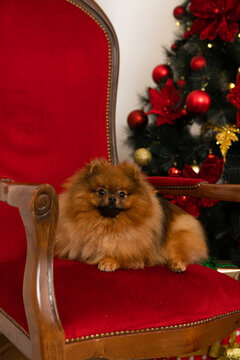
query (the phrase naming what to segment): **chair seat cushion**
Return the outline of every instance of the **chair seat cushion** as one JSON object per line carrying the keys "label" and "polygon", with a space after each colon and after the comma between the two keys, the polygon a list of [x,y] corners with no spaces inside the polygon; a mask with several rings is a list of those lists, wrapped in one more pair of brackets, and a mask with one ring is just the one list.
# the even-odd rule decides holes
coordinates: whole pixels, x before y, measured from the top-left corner
{"label": "chair seat cushion", "polygon": [[[120,270],[108,273],[99,271],[97,267],[74,261],[55,259],[54,264],[55,287],[56,297],[60,318],[65,331],[66,339],[74,339],[94,335],[122,331],[140,330],[144,331],[148,329],[185,324],[190,324],[203,320],[208,321],[240,310],[240,282],[216,271],[199,265],[190,265],[184,273],[174,273],[164,266],[158,266],[141,270]],[[22,302],[14,300],[21,298],[22,288],[21,284],[24,268],[24,259],[0,265],[0,271],[5,275],[0,278],[0,308],[11,317],[28,333],[28,328]]]}

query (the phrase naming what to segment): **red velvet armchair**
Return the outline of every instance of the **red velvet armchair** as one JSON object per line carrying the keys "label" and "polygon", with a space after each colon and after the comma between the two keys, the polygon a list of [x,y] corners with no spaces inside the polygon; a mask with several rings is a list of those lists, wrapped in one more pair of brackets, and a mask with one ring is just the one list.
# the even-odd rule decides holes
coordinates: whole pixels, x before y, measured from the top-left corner
{"label": "red velvet armchair", "polygon": [[[1,0],[0,5],[0,119],[1,123],[0,140],[1,147],[0,158],[0,245],[0,331],[14,343],[27,358],[37,360],[84,359],[102,357],[113,359],[148,358],[179,355],[197,350],[225,337],[240,326],[240,283],[211,269],[196,265],[190,265],[185,273],[177,274],[162,266],[137,270],[120,270],[113,273],[101,273],[96,267],[78,262],[53,258],[54,234],[58,216],[58,206],[57,193],[61,191],[62,182],[85,162],[95,157],[105,157],[113,164],[118,162],[115,141],[114,123],[118,67],[118,48],[116,36],[110,22],[93,0]],[[239,185],[213,185],[199,182],[169,183],[169,179],[154,178],[149,180],[162,192],[182,194],[236,201],[240,201]]]}

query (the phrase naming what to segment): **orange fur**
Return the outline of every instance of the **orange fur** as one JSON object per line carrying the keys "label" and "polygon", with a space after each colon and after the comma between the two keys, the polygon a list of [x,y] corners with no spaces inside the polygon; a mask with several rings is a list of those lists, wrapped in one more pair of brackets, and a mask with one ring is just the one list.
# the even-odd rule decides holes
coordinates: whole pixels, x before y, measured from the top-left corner
{"label": "orange fur", "polygon": [[119,268],[141,268],[158,264],[167,264],[172,271],[184,271],[189,263],[199,262],[206,258],[208,253],[204,232],[200,224],[195,218],[184,212],[164,199],[158,199],[153,188],[139,171],[135,165],[125,162],[115,166],[109,165],[105,159],[96,159],[74,174],[65,184],[65,190],[59,197],[60,214],[56,236],[55,251],[56,256],[83,261],[89,264],[97,264],[99,269],[105,271],[113,271]]}

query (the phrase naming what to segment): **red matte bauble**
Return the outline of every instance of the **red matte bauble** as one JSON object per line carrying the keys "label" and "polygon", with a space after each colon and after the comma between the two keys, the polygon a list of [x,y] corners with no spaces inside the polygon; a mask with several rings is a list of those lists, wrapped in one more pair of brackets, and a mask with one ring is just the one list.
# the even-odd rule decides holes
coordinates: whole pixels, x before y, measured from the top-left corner
{"label": "red matte bauble", "polygon": [[177,167],[173,166],[168,170],[168,175],[171,177],[177,177],[181,175],[181,169],[180,171]]}
{"label": "red matte bauble", "polygon": [[186,86],[186,80],[184,79],[179,79],[177,82],[177,84],[178,88],[182,88]]}
{"label": "red matte bauble", "polygon": [[165,64],[161,64],[157,66],[156,66],[153,71],[152,73],[152,77],[155,83],[157,84],[165,79],[170,76],[172,72],[170,66],[169,66]]}
{"label": "red matte bauble", "polygon": [[211,99],[210,95],[206,92],[202,90],[194,90],[188,95],[186,101],[187,111],[190,113],[197,115],[201,115],[206,113],[209,109],[211,105]]}
{"label": "red matte bauble", "polygon": [[204,57],[200,56],[196,56],[194,57],[193,57],[190,63],[191,68],[193,71],[197,71],[201,70],[205,67],[207,63],[206,64],[206,59]]}
{"label": "red matte bauble", "polygon": [[173,13],[174,17],[179,20],[182,19],[185,13],[185,11],[184,7],[180,6],[178,6],[174,8]]}
{"label": "red matte bauble", "polygon": [[190,31],[185,31],[183,36],[184,36],[185,39],[188,39],[191,35]]}
{"label": "red matte bauble", "polygon": [[148,118],[146,114],[141,110],[133,110],[128,116],[127,120],[129,127],[133,130],[134,130],[138,129],[143,128],[147,125],[148,121]]}

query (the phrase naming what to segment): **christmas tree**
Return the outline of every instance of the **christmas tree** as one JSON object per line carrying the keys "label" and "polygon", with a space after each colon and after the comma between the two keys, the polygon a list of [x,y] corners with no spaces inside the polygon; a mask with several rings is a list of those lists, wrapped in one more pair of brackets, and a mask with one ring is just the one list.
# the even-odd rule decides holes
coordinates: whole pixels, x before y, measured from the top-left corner
{"label": "christmas tree", "polygon": [[[153,176],[173,176],[196,177],[212,183],[220,182],[235,183],[240,183],[240,27],[240,0],[188,0],[175,8],[173,13],[179,27],[178,35],[169,49],[164,49],[166,60],[164,64],[157,65],[153,70],[152,76],[156,86],[147,90],[140,99],[140,109],[132,111],[128,117],[128,143],[133,149],[134,160],[146,174]],[[229,258],[240,266],[240,248],[239,223],[240,209],[238,204],[209,201],[205,199],[195,199],[180,196],[170,199],[187,211],[198,217],[205,227],[208,235],[211,256],[221,259]]]}

